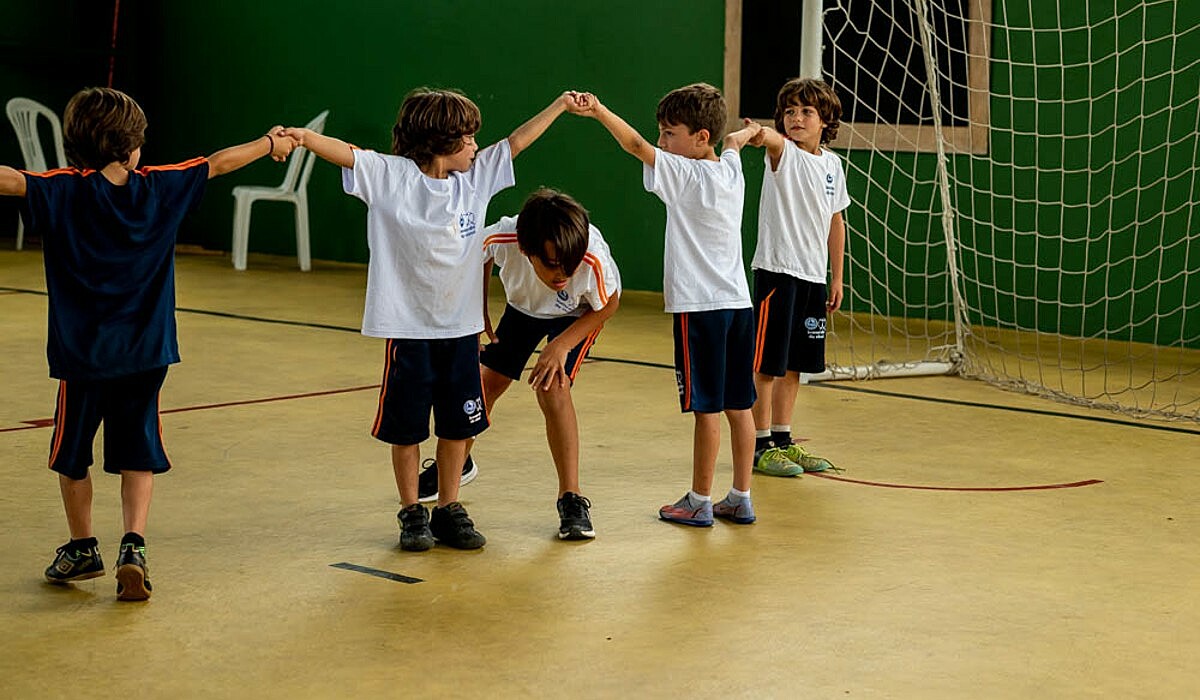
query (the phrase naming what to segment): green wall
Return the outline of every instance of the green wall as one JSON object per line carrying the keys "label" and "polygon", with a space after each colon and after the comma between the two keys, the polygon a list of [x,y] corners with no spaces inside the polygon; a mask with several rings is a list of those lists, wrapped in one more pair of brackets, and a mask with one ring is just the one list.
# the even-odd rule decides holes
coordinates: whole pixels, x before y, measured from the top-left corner
{"label": "green wall", "polygon": [[[322,109],[331,109],[326,132],[366,148],[389,151],[396,112],[406,91],[421,85],[456,87],[476,101],[483,114],[480,144],[496,142],[567,89],[591,90],[646,135],[656,134],[654,111],[658,98],[671,88],[697,80],[719,83],[722,75],[723,7],[722,0],[589,3],[542,0],[513,3],[478,0],[328,4],[312,1],[167,3],[162,17],[175,45],[197,47],[198,51],[172,50],[155,59],[171,96],[151,118],[152,137],[163,149],[147,156],[155,160],[176,159],[256,136],[275,123],[302,124]],[[518,210],[527,193],[541,184],[561,188],[582,201],[616,252],[629,288],[660,289],[664,207],[641,187],[640,164],[623,152],[597,122],[565,114],[538,143],[516,160],[517,186],[493,199],[488,219]],[[309,186],[314,258],[365,261],[365,206],[341,192],[339,170],[320,161]],[[212,181],[203,207],[185,231],[185,238],[215,249],[228,249],[233,208],[232,187],[239,184],[275,184],[283,168],[264,160],[232,175]],[[252,250],[293,254],[291,210],[285,205],[256,203],[251,232]]]}

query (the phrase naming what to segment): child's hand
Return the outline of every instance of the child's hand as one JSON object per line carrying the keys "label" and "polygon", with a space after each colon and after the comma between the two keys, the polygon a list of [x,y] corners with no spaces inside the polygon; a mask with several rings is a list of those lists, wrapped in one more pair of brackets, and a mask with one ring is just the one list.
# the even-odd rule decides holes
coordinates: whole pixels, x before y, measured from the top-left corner
{"label": "child's hand", "polygon": [[763,125],[748,118],[743,118],[744,127],[752,131],[751,136],[747,143],[749,146],[761,147],[764,143],[765,134]]}
{"label": "child's hand", "polygon": [[285,127],[280,130],[283,136],[292,140],[297,147],[303,147],[305,144],[305,138],[313,132],[305,128],[297,127]]}
{"label": "child's hand", "polygon": [[268,130],[267,134],[271,137],[272,149],[270,154],[271,158],[277,162],[284,162],[298,144],[295,139],[285,134],[285,129],[281,126],[277,125]]}
{"label": "child's hand", "polygon": [[568,111],[575,115],[595,117],[596,111],[600,106],[600,102],[593,94],[584,92],[585,93],[574,93],[574,101],[572,107],[568,107]]}
{"label": "child's hand", "polygon": [[556,383],[560,387],[569,387],[569,378],[565,368],[565,361],[571,349],[553,341],[545,346],[539,356],[527,382],[536,390],[549,391]]}

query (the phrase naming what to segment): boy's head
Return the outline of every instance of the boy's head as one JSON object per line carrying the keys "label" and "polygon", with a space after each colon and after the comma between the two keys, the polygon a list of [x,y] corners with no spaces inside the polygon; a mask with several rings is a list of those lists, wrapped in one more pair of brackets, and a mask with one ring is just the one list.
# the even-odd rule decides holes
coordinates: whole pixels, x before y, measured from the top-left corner
{"label": "boy's head", "polygon": [[587,211],[570,196],[549,188],[541,188],[530,195],[524,204],[517,220],[517,239],[519,248],[529,259],[541,281],[554,290],[564,289],[570,276],[578,269],[588,249],[589,235],[589,221]]}
{"label": "boy's head", "polygon": [[108,88],[85,88],[72,97],[65,110],[63,122],[64,149],[69,161],[80,168],[100,170],[115,162],[131,168],[136,167],[141,147],[145,143],[146,117],[137,102],[123,92]]}
{"label": "boy's head", "polygon": [[793,122],[785,123],[790,117],[799,117],[798,110],[808,106],[816,110],[816,115],[823,124],[820,128],[818,145],[824,145],[836,139],[842,110],[840,100],[831,86],[819,79],[795,78],[785,83],[778,93],[774,119],[776,131],[794,140],[799,140],[792,133],[801,134],[795,129],[800,128]]}
{"label": "boy's head", "polygon": [[414,90],[405,97],[399,111],[393,131],[393,154],[409,158],[422,167],[430,164],[435,157],[461,155],[461,162],[450,163],[450,170],[461,171],[468,170],[476,152],[474,136],[481,126],[480,111],[473,101],[458,91],[422,87]]}
{"label": "boy's head", "polygon": [[711,148],[719,142],[724,134],[727,117],[726,104],[720,91],[711,85],[704,83],[697,83],[673,90],[661,99],[658,105],[656,115],[660,131],[658,146],[669,153],[696,158],[711,153]]}

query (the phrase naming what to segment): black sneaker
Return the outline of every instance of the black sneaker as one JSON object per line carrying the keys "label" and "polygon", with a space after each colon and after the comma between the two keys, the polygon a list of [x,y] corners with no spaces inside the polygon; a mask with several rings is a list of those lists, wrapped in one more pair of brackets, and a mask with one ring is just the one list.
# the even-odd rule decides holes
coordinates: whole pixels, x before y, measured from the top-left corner
{"label": "black sneaker", "polygon": [[117,585],[117,599],[124,601],[140,601],[147,600],[151,595],[152,586],[149,578],[144,546],[138,546],[128,543],[123,543],[120,548],[116,569]]}
{"label": "black sneaker", "polygon": [[[439,489],[438,480],[438,467],[435,459],[430,458],[423,461],[423,469],[419,476],[418,485],[418,500],[423,503],[437,501]],[[468,484],[478,476],[478,469],[471,455],[468,455],[464,464],[460,481],[460,486]]]}
{"label": "black sneaker", "polygon": [[45,571],[45,579],[52,583],[63,583],[86,580],[103,576],[105,568],[98,550],[98,546],[93,546],[83,549],[72,547],[68,543],[56,549],[56,556],[53,562]]}
{"label": "black sneaker", "polygon": [[444,507],[437,507],[433,508],[430,526],[433,536],[444,544],[460,549],[477,549],[483,547],[486,542],[486,538],[476,530],[466,510],[458,501],[451,503]]}
{"label": "black sneaker", "polygon": [[558,537],[564,540],[578,540],[595,538],[595,532],[591,524],[589,511],[591,504],[588,499],[572,492],[566,492],[557,502],[557,508],[560,518],[560,526]]}
{"label": "black sneaker", "polygon": [[400,539],[400,546],[403,551],[425,551],[433,547],[434,541],[429,525],[429,517],[428,510],[418,503],[403,508],[397,515],[401,530]]}

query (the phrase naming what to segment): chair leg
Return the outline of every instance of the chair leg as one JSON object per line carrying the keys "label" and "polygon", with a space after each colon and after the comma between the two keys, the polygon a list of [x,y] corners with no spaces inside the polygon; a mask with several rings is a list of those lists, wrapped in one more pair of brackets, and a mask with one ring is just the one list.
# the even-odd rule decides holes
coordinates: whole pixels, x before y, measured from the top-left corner
{"label": "chair leg", "polygon": [[237,270],[245,270],[247,266],[248,237],[250,218],[250,211],[253,200],[246,199],[241,197],[235,197],[235,207],[231,248],[233,266]]}
{"label": "chair leg", "polygon": [[16,235],[16,243],[15,248],[18,252],[23,249],[23,238],[24,232],[23,219],[18,212],[18,225]]}
{"label": "chair leg", "polygon": [[296,201],[296,235],[298,260],[301,271],[311,271],[309,223],[306,198],[302,197]]}

